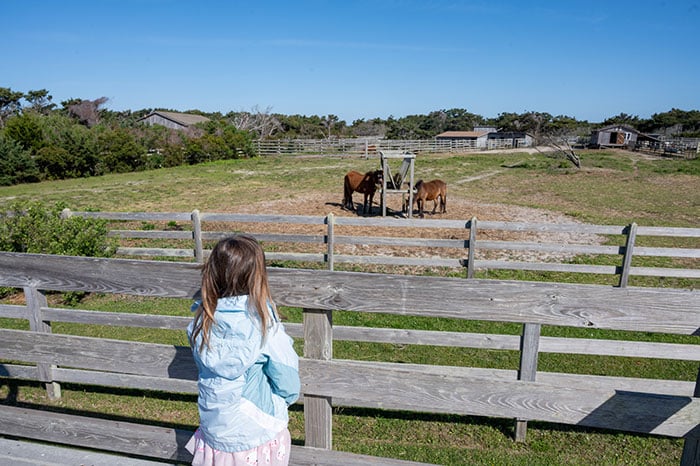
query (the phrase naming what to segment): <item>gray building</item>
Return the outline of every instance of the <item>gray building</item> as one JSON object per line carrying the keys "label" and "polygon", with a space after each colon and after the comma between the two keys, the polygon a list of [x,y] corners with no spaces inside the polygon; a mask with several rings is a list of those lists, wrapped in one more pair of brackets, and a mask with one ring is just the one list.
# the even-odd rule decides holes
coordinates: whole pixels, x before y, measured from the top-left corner
{"label": "gray building", "polygon": [[137,121],[150,125],[159,125],[178,130],[182,130],[199,123],[210,121],[210,119],[200,115],[163,111],[155,111]]}

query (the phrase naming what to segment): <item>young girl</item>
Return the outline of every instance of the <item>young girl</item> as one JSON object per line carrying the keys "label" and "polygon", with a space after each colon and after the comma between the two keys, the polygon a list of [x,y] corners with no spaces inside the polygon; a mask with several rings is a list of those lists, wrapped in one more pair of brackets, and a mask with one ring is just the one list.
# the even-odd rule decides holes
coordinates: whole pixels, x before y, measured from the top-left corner
{"label": "young girl", "polygon": [[221,239],[202,268],[201,302],[197,301],[193,306],[196,313],[192,323],[188,327],[188,336],[199,372],[198,385],[199,391],[198,404],[201,424],[186,447],[194,456],[192,465],[244,465],[251,464],[288,465],[291,446],[291,440],[288,428],[288,406],[298,398],[300,389],[298,370],[298,357],[292,346],[292,339],[285,333],[270,294],[263,250],[254,238],[240,235]]}

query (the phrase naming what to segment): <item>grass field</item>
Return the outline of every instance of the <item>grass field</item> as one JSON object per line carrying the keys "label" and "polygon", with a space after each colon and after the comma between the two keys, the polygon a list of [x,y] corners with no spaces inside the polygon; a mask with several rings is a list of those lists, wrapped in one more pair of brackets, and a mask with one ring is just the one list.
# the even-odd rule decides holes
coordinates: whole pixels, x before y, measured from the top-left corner
{"label": "grass field", "polygon": [[[700,211],[700,161],[648,157],[629,152],[599,151],[581,153],[582,169],[577,170],[559,159],[526,153],[419,156],[416,161],[416,179],[443,178],[449,185],[448,215],[466,219],[477,207],[481,218],[505,214],[516,208],[555,214],[589,223],[624,225],[633,222],[647,226],[699,227]],[[378,159],[327,157],[274,157],[238,160],[128,174],[0,188],[0,206],[6,206],[17,200],[62,201],[74,210],[182,212],[197,209],[210,212],[264,212],[273,206],[289,214],[322,215],[339,211],[344,173],[351,169],[362,171],[378,168]],[[677,464],[681,458],[682,440],[530,422],[525,445],[512,441],[514,422],[509,420],[354,409],[337,409],[334,418],[334,449],[444,464],[513,465],[577,465],[581,464],[652,465]],[[85,411],[141,419],[160,424],[193,429],[197,423],[195,397],[134,392],[117,392],[65,385],[61,401],[48,402],[38,384],[0,384],[0,397],[7,403],[50,404],[52,408]],[[334,347],[334,358],[517,368],[516,352],[338,342]],[[540,370],[690,380],[696,380],[697,364],[671,361],[542,354],[539,364]],[[334,314],[334,324],[380,326],[459,331],[519,333],[520,327],[514,326],[437,319],[405,318],[342,312]],[[188,316],[189,303],[179,300],[114,299],[110,296],[93,295],[81,302],[79,308],[126,312],[153,312]],[[53,324],[53,332],[187,345],[183,332]],[[543,328],[544,335],[665,341],[698,344],[698,338],[628,332],[608,332],[573,329]],[[293,407],[290,429],[295,442],[303,443],[303,418],[301,408]],[[284,309],[289,321],[301,321],[300,309]],[[25,328],[26,322],[3,319],[0,326]]]}

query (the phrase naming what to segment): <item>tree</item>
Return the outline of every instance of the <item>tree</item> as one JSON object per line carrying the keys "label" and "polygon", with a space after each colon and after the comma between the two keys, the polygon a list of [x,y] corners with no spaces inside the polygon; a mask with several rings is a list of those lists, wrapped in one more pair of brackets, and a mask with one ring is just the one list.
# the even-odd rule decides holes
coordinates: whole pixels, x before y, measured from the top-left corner
{"label": "tree", "polygon": [[108,101],[108,97],[101,97],[92,101],[88,100],[69,101],[74,103],[63,104],[67,109],[69,114],[78,120],[82,124],[83,124],[89,128],[97,124],[99,120],[100,108],[103,105]]}
{"label": "tree", "polygon": [[628,125],[636,128],[639,126],[641,121],[637,115],[630,115],[625,113],[621,113],[618,115],[614,116],[607,119],[602,122],[602,126],[619,125]]}
{"label": "tree", "polygon": [[36,153],[44,144],[44,139],[39,118],[33,113],[14,116],[6,121],[4,130],[6,136],[16,141],[26,150]]}
{"label": "tree", "polygon": [[16,141],[0,134],[0,185],[10,185],[28,182],[34,182],[39,181],[39,171],[30,153],[26,150]]}
{"label": "tree", "polygon": [[97,150],[100,155],[102,163],[106,171],[120,173],[137,171],[143,169],[145,165],[146,150],[142,145],[138,143],[132,134],[125,129],[119,129],[113,130],[109,129],[100,133],[97,138]]}
{"label": "tree", "polygon": [[10,116],[18,114],[21,108],[20,100],[24,97],[24,93],[13,91],[9,88],[0,87],[0,129],[4,126],[5,122]]}
{"label": "tree", "polygon": [[332,130],[335,124],[339,122],[339,117],[335,115],[331,114],[328,115],[324,117],[323,116],[322,123],[323,126],[326,130],[327,134],[327,138],[330,139]]}
{"label": "tree", "polygon": [[52,97],[45,88],[40,90],[32,90],[28,91],[24,97],[30,104],[30,109],[39,113],[43,114],[47,114],[56,107],[56,104],[51,103]]}
{"label": "tree", "polygon": [[243,131],[248,131],[256,134],[259,139],[265,139],[271,137],[275,133],[282,129],[282,125],[275,115],[270,113],[271,106],[262,111],[256,106],[249,112],[244,111],[236,113],[228,113],[227,118],[236,129]]}

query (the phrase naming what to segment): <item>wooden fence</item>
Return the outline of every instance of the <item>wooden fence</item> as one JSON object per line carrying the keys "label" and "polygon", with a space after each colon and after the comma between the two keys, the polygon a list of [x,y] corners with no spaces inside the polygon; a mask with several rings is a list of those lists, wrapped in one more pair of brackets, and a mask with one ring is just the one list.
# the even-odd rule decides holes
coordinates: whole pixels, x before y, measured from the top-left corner
{"label": "wooden fence", "polygon": [[[304,308],[303,324],[286,323],[290,335],[305,339],[301,367],[306,447],[294,447],[292,464],[304,464],[311,459],[320,464],[404,464],[352,456],[332,451],[332,406],[351,406],[519,419],[515,435],[522,439],[527,419],[686,438],[682,465],[696,464],[699,454],[700,389],[697,382],[542,372],[537,369],[538,356],[544,352],[626,356],[700,361],[700,345],[539,336],[542,325],[700,335],[700,292],[692,290],[584,285],[375,274],[316,270],[270,268],[270,280],[275,300],[281,305]],[[51,308],[44,291],[83,291],[167,298],[186,298],[195,295],[200,277],[195,263],[85,258],[9,253],[0,253],[0,286],[23,288],[27,304],[0,304],[0,317],[29,320],[30,331],[0,329],[0,377],[43,381],[52,397],[60,396],[60,383],[92,384],[196,394],[196,372],[189,349],[160,344],[107,340],[50,333],[52,322],[184,329],[191,318]],[[192,432],[36,410],[5,405],[0,406],[0,434],[186,461],[190,458],[182,446]],[[441,345],[520,352],[520,369],[514,370],[339,360],[333,359],[333,342],[339,340],[418,345]],[[333,312],[338,310],[402,315],[522,323],[522,336],[333,326]]]}
{"label": "wooden fence", "polygon": [[415,153],[461,153],[482,150],[508,149],[516,147],[528,147],[528,142],[524,139],[488,139],[483,147],[477,147],[477,140],[446,140],[432,139],[410,140],[391,140],[375,138],[348,138],[346,139],[296,139],[274,140],[256,140],[254,144],[256,153],[261,156],[272,155],[302,155],[306,154],[337,155],[375,155],[380,151],[394,150],[407,151]]}
{"label": "wooden fence", "polygon": [[[327,269],[334,270],[337,264],[371,265],[377,266],[463,269],[466,278],[473,278],[478,270],[502,270],[595,274],[617,276],[618,285],[625,286],[631,277],[670,277],[682,279],[699,279],[700,228],[650,227],[633,224],[622,226],[607,225],[526,223],[467,220],[434,220],[422,219],[327,216],[259,215],[191,212],[187,213],[103,212],[73,212],[66,210],[63,214],[130,222],[130,226],[148,225],[149,229],[118,229],[119,224],[114,224],[109,234],[123,241],[154,240],[172,240],[184,242],[188,247],[172,248],[145,246],[119,246],[118,253],[123,256],[146,257],[173,257],[201,262],[207,253],[206,244],[234,232],[249,232],[265,245],[267,258],[271,261],[290,261],[296,263],[323,263]],[[641,246],[637,244],[641,237],[687,241],[692,247],[664,246]],[[644,265],[652,258],[672,261],[662,266]],[[572,263],[572,257],[588,256],[586,263]],[[271,234],[273,227],[281,232]],[[383,232],[385,236],[374,236],[378,232]],[[168,230],[168,224],[177,228]]]}

